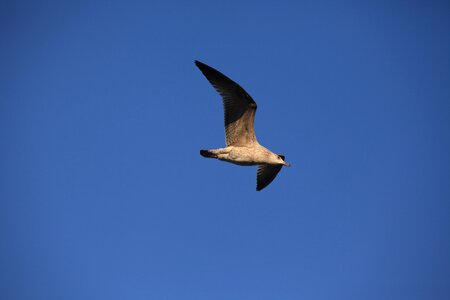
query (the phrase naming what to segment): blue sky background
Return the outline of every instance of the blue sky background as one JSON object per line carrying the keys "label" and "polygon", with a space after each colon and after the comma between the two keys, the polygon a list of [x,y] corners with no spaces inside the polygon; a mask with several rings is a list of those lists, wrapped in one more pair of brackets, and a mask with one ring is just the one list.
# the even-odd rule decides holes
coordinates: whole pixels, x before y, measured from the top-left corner
{"label": "blue sky background", "polygon": [[[450,299],[450,5],[448,1],[246,1],[53,1],[3,1],[0,5],[0,299],[416,299]],[[220,98],[193,63],[196,58],[218,69],[240,83],[259,104],[255,128],[260,142],[277,153],[284,153],[293,167],[283,169],[275,181],[262,192],[256,192],[256,169],[201,158],[198,149],[223,147],[224,143],[222,106]]]}

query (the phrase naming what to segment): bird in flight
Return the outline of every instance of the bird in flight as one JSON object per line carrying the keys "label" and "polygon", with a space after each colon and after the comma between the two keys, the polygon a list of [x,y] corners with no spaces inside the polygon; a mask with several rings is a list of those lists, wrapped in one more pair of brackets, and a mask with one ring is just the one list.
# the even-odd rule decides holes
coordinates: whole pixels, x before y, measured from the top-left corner
{"label": "bird in flight", "polygon": [[204,157],[213,158],[243,166],[258,166],[257,173],[257,185],[256,190],[260,191],[273,181],[283,166],[290,166],[285,160],[285,156],[281,154],[276,154],[259,144],[256,138],[254,130],[254,120],[257,107],[256,103],[248,93],[238,84],[217,70],[199,61],[195,61],[196,65],[211,84],[222,97],[224,109],[225,121],[226,148],[207,150],[200,150],[200,154]]}

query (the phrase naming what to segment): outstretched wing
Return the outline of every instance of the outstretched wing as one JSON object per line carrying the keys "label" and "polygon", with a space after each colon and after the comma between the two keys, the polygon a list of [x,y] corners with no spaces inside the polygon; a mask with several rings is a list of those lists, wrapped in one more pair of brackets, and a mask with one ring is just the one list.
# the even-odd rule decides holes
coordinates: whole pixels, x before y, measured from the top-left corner
{"label": "outstretched wing", "polygon": [[275,178],[281,169],[283,165],[259,165],[257,171],[257,186],[256,190],[259,191],[261,190],[271,183]]}
{"label": "outstretched wing", "polygon": [[247,146],[256,143],[256,137],[254,131],[254,120],[257,107],[256,103],[246,91],[242,87],[220,72],[209,66],[198,61],[194,62],[207,79],[222,97],[224,106],[226,142],[227,146]]}

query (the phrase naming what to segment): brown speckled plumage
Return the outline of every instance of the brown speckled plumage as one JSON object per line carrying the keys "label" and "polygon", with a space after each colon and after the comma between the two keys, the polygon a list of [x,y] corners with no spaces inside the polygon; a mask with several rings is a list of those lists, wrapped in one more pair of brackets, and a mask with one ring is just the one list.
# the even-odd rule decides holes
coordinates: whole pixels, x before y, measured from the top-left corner
{"label": "brown speckled plumage", "polygon": [[245,166],[258,165],[257,176],[257,191],[261,190],[273,181],[276,176],[283,166],[290,166],[284,160],[284,156],[279,154],[274,153],[259,144],[256,138],[254,130],[254,122],[257,106],[256,102],[252,98],[242,87],[223,74],[211,67],[196,60],[195,62],[197,66],[212,85],[222,97],[224,108],[225,134],[227,147],[213,150],[201,150],[200,154],[205,157],[214,158],[235,164]]}

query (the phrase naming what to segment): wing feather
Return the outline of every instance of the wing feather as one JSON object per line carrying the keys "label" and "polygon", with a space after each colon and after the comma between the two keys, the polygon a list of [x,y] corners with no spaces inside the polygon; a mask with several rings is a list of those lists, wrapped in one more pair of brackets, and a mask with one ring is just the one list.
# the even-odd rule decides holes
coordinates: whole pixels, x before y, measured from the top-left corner
{"label": "wing feather", "polygon": [[247,146],[257,142],[254,130],[254,120],[257,107],[256,103],[248,93],[238,84],[217,70],[205,64],[195,60],[195,63],[210,83],[222,97],[224,108],[225,134],[227,146]]}
{"label": "wing feather", "polygon": [[270,184],[275,178],[281,169],[283,165],[259,165],[257,171],[257,191],[261,190]]}

